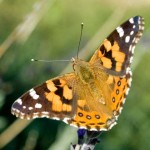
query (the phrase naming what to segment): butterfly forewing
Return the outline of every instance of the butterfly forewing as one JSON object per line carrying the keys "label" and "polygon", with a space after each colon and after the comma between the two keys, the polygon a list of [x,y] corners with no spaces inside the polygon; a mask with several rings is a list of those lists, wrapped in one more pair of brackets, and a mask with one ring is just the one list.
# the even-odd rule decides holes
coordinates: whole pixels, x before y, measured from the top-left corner
{"label": "butterfly forewing", "polygon": [[44,117],[58,119],[64,119],[65,117],[70,118],[68,117],[73,117],[77,108],[76,107],[77,100],[76,99],[74,94],[73,96],[73,88],[72,86],[75,79],[75,77],[74,73],[70,73],[72,74],[67,74],[61,77],[48,80],[44,83],[38,86],[33,88],[26,93],[14,102],[12,106],[12,113],[19,117],[23,119],[30,119],[40,117]]}
{"label": "butterfly forewing", "polygon": [[[144,20],[141,16],[136,16],[131,18],[124,23],[118,27],[106,38],[102,44],[96,51],[92,57],[89,62],[85,62],[78,59],[74,59],[73,62],[75,73],[68,74],[49,80],[42,84],[30,90],[14,102],[12,106],[12,113],[19,117],[23,119],[30,119],[40,117],[45,117],[60,120],[58,119],[62,120],[66,123],[79,128],[84,128],[90,130],[94,130],[98,131],[107,130],[111,129],[116,123],[118,117],[121,112],[124,103],[127,95],[131,86],[132,74],[130,67],[133,57],[134,49],[139,39],[142,35],[144,28]],[[81,69],[77,70],[77,65]]]}
{"label": "butterfly forewing", "polygon": [[133,58],[133,55],[135,46],[142,35],[144,28],[144,18],[143,18],[139,16],[134,16],[136,17],[131,18],[118,27],[107,37],[99,48],[95,53],[91,59],[90,62],[93,63],[98,59],[100,59],[102,65],[107,71],[110,74],[122,76],[126,74],[130,69],[129,68]]}

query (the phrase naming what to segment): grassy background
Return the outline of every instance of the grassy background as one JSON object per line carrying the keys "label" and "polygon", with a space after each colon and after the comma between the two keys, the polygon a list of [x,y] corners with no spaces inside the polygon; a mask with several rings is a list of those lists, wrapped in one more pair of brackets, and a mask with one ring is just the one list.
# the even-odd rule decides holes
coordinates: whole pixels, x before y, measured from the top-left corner
{"label": "grassy background", "polygon": [[[58,1],[42,0],[44,1],[30,0],[31,1],[25,0],[24,1],[16,0],[12,1],[8,0],[0,0],[0,7],[0,85],[0,147],[6,150],[17,150],[15,149],[26,150],[39,149],[43,150],[47,149],[54,150],[64,150],[69,149],[70,142],[76,143],[76,129],[61,122],[47,119],[36,119],[27,125],[30,122],[17,123],[16,118],[10,114],[11,106],[15,99],[16,99],[26,91],[32,87],[48,79],[58,75],[64,70],[67,65],[67,62],[61,63],[57,62],[49,63],[36,63],[30,62],[30,58],[45,59],[51,60],[56,59],[69,59],[76,55],[80,31],[80,23],[84,22],[84,28],[82,40],[80,57],[87,59],[100,44],[105,37],[116,27],[129,18],[136,15],[140,15],[144,17],[146,22],[144,34],[135,51],[135,55],[133,65],[133,78],[132,87],[124,108],[123,112],[119,118],[118,125],[108,132],[106,132],[101,136],[102,142],[96,146],[96,150],[124,150],[128,149],[137,150],[144,150],[150,148],[150,129],[149,131],[150,123],[150,58],[149,48],[150,46],[150,13],[149,15],[150,4],[149,0],[141,1],[132,0],[124,2],[119,0],[109,1],[96,0],[90,1],[83,0],[71,1],[73,0]],[[29,18],[29,16],[35,18],[25,25],[24,32],[20,32],[15,28]],[[15,136],[15,131],[19,128],[21,128],[17,136]],[[14,125],[9,132],[6,132],[14,122]],[[4,144],[7,140],[13,138],[9,143]],[[31,34],[27,34],[33,28]],[[27,126],[24,130],[23,125]],[[4,53],[1,52],[5,49]]]}

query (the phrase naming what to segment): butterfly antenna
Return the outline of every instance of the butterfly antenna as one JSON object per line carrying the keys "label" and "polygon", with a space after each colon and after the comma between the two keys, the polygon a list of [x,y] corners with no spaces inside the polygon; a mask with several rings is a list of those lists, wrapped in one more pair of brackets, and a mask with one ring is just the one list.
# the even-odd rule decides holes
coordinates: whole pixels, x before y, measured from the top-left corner
{"label": "butterfly antenna", "polygon": [[61,62],[63,62],[67,61],[67,62],[71,60],[45,60],[35,59],[31,59],[31,61],[36,62],[34,61],[39,62],[39,61],[42,62],[55,62],[53,61],[57,62],[55,61]]}
{"label": "butterfly antenna", "polygon": [[82,22],[81,24],[81,30],[79,42],[78,46],[77,55],[77,60],[78,58],[78,57],[80,46],[81,41],[82,37],[82,33],[84,24]]}

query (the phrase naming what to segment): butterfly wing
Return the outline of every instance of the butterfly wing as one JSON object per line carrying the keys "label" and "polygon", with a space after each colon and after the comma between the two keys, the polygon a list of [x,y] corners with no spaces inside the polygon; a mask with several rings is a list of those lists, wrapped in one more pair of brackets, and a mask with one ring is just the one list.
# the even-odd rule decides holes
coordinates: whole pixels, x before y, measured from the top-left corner
{"label": "butterfly wing", "polygon": [[130,65],[132,61],[133,57],[134,50],[135,46],[139,40],[142,35],[144,28],[144,18],[143,18],[139,16],[134,16],[136,17],[131,18],[118,27],[104,40],[102,44],[95,53],[89,62],[93,64],[99,60],[100,60],[101,64],[106,70],[109,74],[120,76],[122,76],[126,74],[130,69]]}
{"label": "butterfly wing", "polygon": [[76,100],[75,93],[73,96],[73,88],[72,86],[75,80],[75,75],[74,73],[70,73],[60,77],[49,80],[48,80],[44,83],[30,90],[23,95],[13,103],[11,111],[14,115],[23,119],[31,119],[39,117],[45,117],[50,118],[59,119],[63,120],[66,116],[67,118],[74,116],[75,113],[77,108],[76,105],[77,101]]}

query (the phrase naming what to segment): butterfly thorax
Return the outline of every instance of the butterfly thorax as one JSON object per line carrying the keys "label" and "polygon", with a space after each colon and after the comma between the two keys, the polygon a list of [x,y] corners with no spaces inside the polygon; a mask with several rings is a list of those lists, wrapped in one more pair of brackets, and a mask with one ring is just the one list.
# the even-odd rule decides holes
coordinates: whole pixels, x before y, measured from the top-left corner
{"label": "butterfly thorax", "polygon": [[91,66],[88,62],[78,59],[74,59],[73,62],[73,66],[75,73],[77,76],[81,81],[82,82],[84,83],[82,84],[89,84],[93,82],[95,78],[95,75]]}

